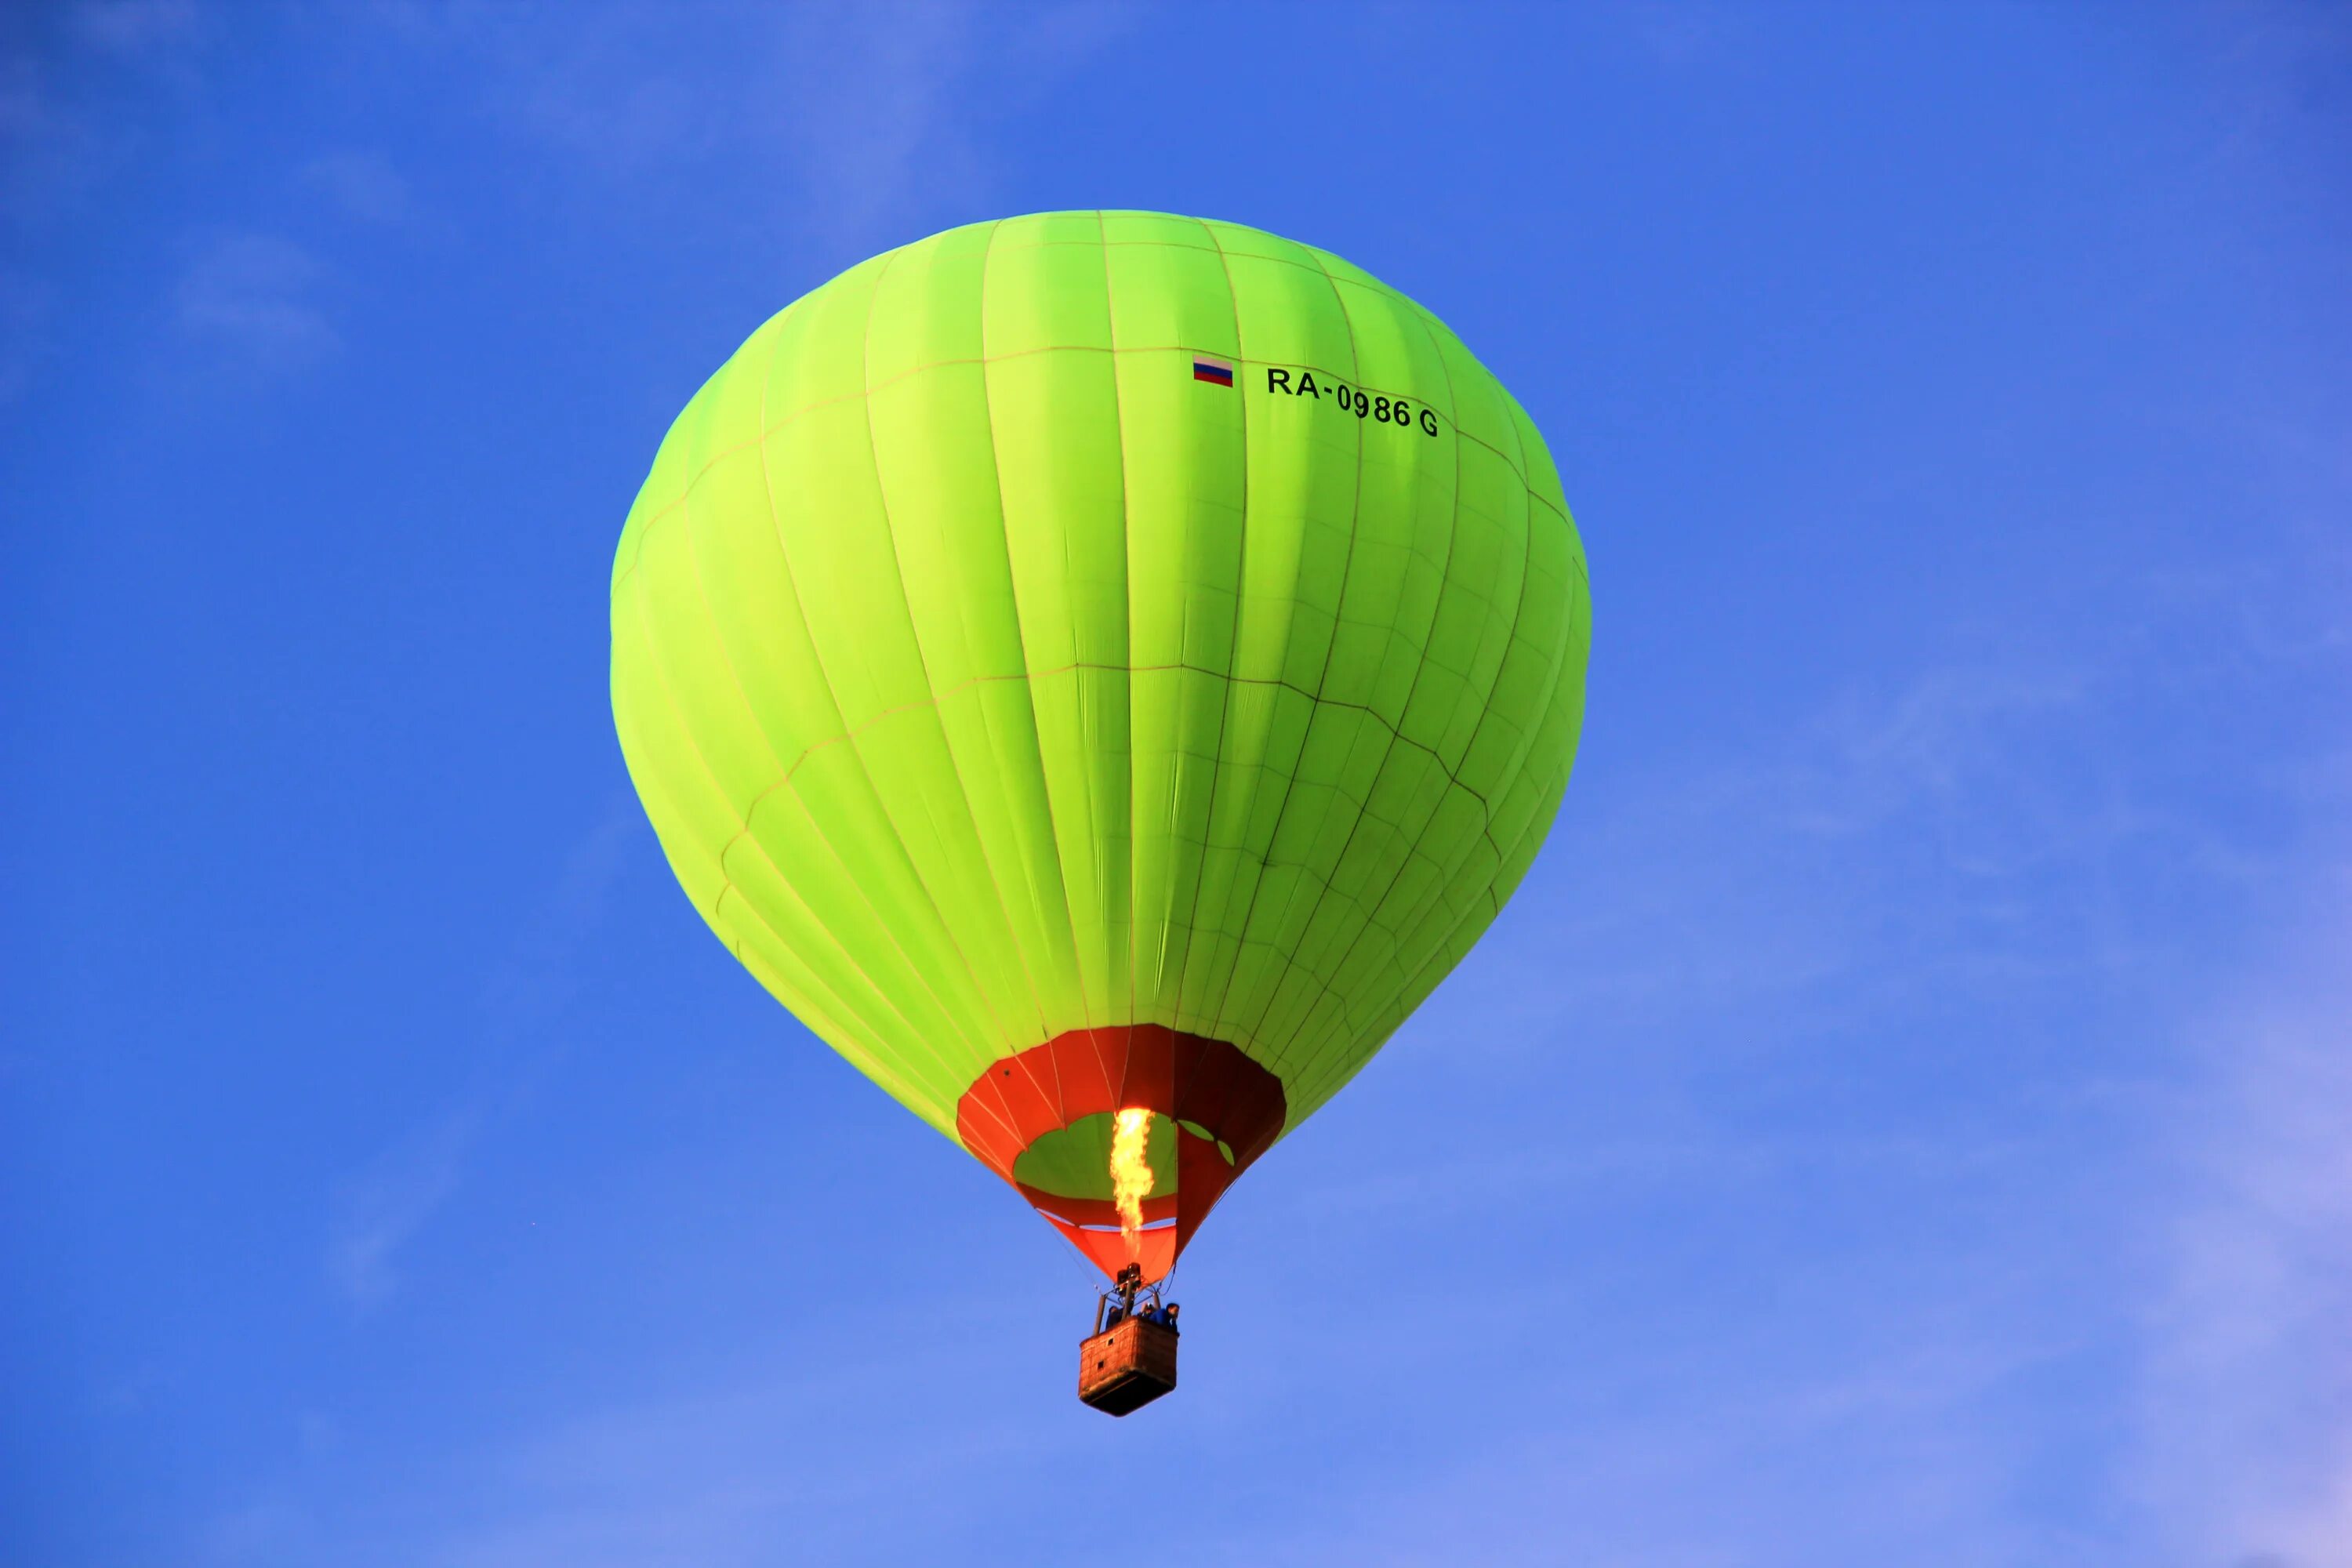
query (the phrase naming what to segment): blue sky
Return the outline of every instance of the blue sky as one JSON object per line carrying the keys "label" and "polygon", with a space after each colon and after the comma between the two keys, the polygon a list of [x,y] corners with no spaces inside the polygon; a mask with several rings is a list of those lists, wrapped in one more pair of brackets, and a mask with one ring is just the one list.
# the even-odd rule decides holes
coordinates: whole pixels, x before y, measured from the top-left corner
{"label": "blue sky", "polygon": [[[0,746],[0,1557],[43,1565],[606,1565],[1067,1562],[1127,1542],[1197,1563],[2319,1568],[2352,1558],[2352,26],[2326,6],[762,9],[121,4],[14,7],[0,24],[0,454],[8,475]],[[1446,316],[1549,433],[1591,557],[1597,626],[1581,762],[1544,857],[1489,938],[1346,1094],[1253,1171],[1185,1261],[1185,1386],[1123,1424],[1070,1397],[1090,1273],[1010,1192],[832,1058],[734,967],[672,884],[628,789],[605,705],[605,578],[623,515],[671,413],[763,316],[866,254],[975,217],[1093,205],[1158,207],[1253,222],[1339,251]]]}

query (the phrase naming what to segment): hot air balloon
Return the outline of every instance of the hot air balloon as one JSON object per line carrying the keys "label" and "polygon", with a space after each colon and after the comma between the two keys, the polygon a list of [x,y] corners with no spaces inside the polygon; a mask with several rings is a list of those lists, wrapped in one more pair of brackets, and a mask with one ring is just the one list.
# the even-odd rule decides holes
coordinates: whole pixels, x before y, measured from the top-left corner
{"label": "hot air balloon", "polygon": [[1233,1182],[1349,1081],[1484,932],[1525,873],[1558,810],[1580,731],[1590,616],[1585,561],[1544,440],[1510,395],[1430,311],[1338,256],[1240,225],[1146,212],[1067,212],[964,226],[873,258],[799,299],[757,329],[674,421],[625,522],[612,574],[613,710],[627,766],[677,879],[718,937],[781,1003],[860,1071],[1002,1178],[1119,1287],[1097,1325],[1171,1324],[1150,1294]]}

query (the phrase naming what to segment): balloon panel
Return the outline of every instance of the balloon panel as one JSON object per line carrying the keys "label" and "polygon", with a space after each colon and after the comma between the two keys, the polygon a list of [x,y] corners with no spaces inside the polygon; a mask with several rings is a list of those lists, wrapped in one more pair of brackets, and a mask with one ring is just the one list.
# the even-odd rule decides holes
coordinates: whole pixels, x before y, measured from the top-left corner
{"label": "balloon panel", "polygon": [[855,267],[766,321],[696,395],[665,440],[622,535],[613,581],[614,714],[625,757],[672,867],[708,922],[767,988],[859,1068],[951,1138],[962,1100],[992,1066],[1075,1032],[1146,1026],[1231,1045],[1278,1080],[1286,1128],[1333,1094],[1467,950],[1524,874],[1554,815],[1576,746],[1590,621],[1583,556],[1542,439],[1502,387],[1428,311],[1337,257],[1239,226],[1148,214],[1050,214],[951,230]]}

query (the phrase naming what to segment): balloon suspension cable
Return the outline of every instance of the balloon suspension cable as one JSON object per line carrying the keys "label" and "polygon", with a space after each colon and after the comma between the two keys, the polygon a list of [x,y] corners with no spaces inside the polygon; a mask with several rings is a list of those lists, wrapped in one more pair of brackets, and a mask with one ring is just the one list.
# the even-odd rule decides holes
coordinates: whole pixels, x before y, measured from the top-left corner
{"label": "balloon suspension cable", "polygon": [[1095,1332],[1098,1334],[1130,1317],[1145,1317],[1174,1330],[1179,1308],[1164,1297],[1169,1276],[1148,1283],[1143,1279],[1140,1263],[1130,1262],[1121,1269],[1109,1289],[1098,1292]]}

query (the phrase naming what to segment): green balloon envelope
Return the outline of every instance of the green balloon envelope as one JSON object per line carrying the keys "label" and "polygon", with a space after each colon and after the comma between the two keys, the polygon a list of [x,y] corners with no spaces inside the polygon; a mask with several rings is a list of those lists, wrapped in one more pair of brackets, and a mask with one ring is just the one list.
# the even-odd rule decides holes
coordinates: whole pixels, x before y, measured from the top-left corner
{"label": "green balloon envelope", "polygon": [[[1543,439],[1509,394],[1428,310],[1336,256],[1244,226],[1155,213],[1046,214],[953,229],[857,265],[768,320],[698,393],[665,438],[622,533],[612,580],[614,712],[627,765],[677,879],[727,947],[794,1015],[897,1100],[999,1172],[1107,1271],[1134,1257],[1157,1279],[1235,1174],[1345,1085],[1487,928],[1528,867],[1559,805],[1579,734],[1591,620],[1585,560]],[[1145,1230],[1123,1238],[1108,1208],[1108,1113],[1139,1104],[1160,1113]]]}

